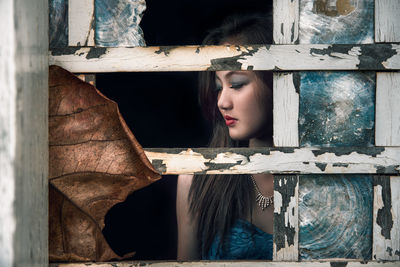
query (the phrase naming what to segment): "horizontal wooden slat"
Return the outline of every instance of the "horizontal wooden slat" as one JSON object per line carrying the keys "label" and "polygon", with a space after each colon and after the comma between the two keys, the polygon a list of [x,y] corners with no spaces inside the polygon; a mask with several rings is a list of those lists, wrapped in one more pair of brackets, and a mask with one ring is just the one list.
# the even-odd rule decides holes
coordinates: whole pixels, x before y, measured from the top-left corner
{"label": "horizontal wooden slat", "polygon": [[193,173],[226,174],[261,173],[265,172],[276,173],[327,174],[341,173],[376,174],[374,173],[391,174],[400,174],[400,147],[370,147],[314,148],[308,147],[306,148],[194,148],[190,149],[184,148],[153,148],[145,149],[145,153],[156,169],[163,174],[189,174]]}
{"label": "horizontal wooden slat", "polygon": [[307,262],[274,262],[252,261],[209,261],[187,262],[177,262],[168,261],[164,262],[120,262],[98,263],[70,263],[50,264],[50,267],[141,267],[145,266],[152,267],[219,267],[228,267],[226,266],[239,267],[247,266],[256,267],[278,267],[282,266],[305,267],[330,267],[334,266],[340,267],[344,266],[349,267],[367,267],[374,266],[395,267],[399,267],[399,262],[359,262],[347,261]]}
{"label": "horizontal wooden slat", "polygon": [[151,47],[113,48],[101,48],[87,47],[83,48],[73,47],[54,49],[49,52],[49,65],[55,64],[75,73],[120,72],[161,71],[194,71],[217,70],[273,70],[277,71],[284,70],[363,70],[400,70],[400,45],[396,44],[332,45],[306,44],[308,45],[264,45],[242,46],[205,46]]}

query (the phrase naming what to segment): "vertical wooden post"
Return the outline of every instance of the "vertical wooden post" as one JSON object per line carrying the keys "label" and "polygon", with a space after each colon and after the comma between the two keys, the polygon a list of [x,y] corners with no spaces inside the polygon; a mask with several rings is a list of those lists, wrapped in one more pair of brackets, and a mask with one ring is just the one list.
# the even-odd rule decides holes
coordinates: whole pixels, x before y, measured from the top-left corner
{"label": "vertical wooden post", "polygon": [[400,260],[400,177],[395,176],[393,177],[374,177],[374,195],[373,218],[373,260]]}
{"label": "vertical wooden post", "polygon": [[[277,146],[296,147],[299,145],[298,134],[299,92],[296,91],[297,81],[293,80],[295,74],[291,73],[274,73],[273,85],[274,97],[273,106],[274,104],[273,121],[274,121],[273,132],[274,145]],[[294,44],[298,43],[299,33],[299,0],[273,0],[273,20],[274,22],[273,29],[274,44]]]}
{"label": "vertical wooden post", "polygon": [[297,175],[274,175],[274,233],[273,256],[273,261],[297,261],[299,253],[298,250],[298,234],[299,230],[298,221],[298,198],[299,180]]}
{"label": "vertical wooden post", "polygon": [[[274,233],[273,256],[273,261],[297,261],[299,253],[298,250],[298,235],[299,231],[298,220],[298,188],[299,190],[298,176],[294,175],[290,176],[279,175],[274,177]],[[273,109],[273,137],[275,146],[299,147],[298,134],[299,93],[296,89],[297,84],[296,73],[274,73],[273,80],[273,92],[274,90]],[[273,0],[273,36],[275,44],[294,44],[298,43],[299,29],[299,0]]]}
{"label": "vertical wooden post", "polygon": [[400,11],[400,1],[396,0],[375,0],[375,42],[400,42],[400,21],[399,17]]}
{"label": "vertical wooden post", "polygon": [[2,35],[0,41],[0,178],[0,266],[48,266],[48,260],[48,199],[47,195],[48,153],[48,126],[47,122],[48,98],[48,0],[33,1],[29,0],[1,0],[0,5],[0,31]]}
{"label": "vertical wooden post", "polygon": [[377,72],[376,91],[376,115],[375,146],[400,146],[400,73],[390,72]]}
{"label": "vertical wooden post", "polygon": [[94,16],[94,0],[69,0],[68,5],[68,46],[95,46],[94,37],[94,25],[95,21]]}

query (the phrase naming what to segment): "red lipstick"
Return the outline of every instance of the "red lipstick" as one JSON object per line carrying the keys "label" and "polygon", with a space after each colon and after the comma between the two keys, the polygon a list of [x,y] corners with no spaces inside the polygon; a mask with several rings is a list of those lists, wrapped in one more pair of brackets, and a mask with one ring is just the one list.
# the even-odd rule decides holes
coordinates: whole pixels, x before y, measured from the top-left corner
{"label": "red lipstick", "polygon": [[235,124],[237,120],[237,119],[234,118],[227,115],[224,116],[225,120],[227,126],[231,126]]}

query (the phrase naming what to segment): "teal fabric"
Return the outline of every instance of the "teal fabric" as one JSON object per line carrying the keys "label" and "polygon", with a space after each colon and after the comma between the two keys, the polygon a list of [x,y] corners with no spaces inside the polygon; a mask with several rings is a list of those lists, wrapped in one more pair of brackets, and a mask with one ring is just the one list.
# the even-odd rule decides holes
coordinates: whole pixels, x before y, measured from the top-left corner
{"label": "teal fabric", "polygon": [[215,237],[210,249],[206,255],[202,255],[204,260],[225,260],[248,259],[257,259],[272,260],[273,240],[273,235],[267,233],[256,227],[256,226],[245,220],[239,219],[235,223],[226,237],[222,246],[219,246],[220,242],[220,236]]}

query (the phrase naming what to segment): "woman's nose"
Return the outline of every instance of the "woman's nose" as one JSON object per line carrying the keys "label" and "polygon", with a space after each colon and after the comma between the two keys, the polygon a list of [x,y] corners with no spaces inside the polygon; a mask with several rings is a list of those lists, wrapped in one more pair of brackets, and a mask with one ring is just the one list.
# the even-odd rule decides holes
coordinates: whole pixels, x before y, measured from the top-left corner
{"label": "woman's nose", "polygon": [[229,88],[223,88],[220,92],[218,98],[217,106],[221,109],[227,110],[232,108],[233,106],[233,104],[230,92],[229,93]]}

